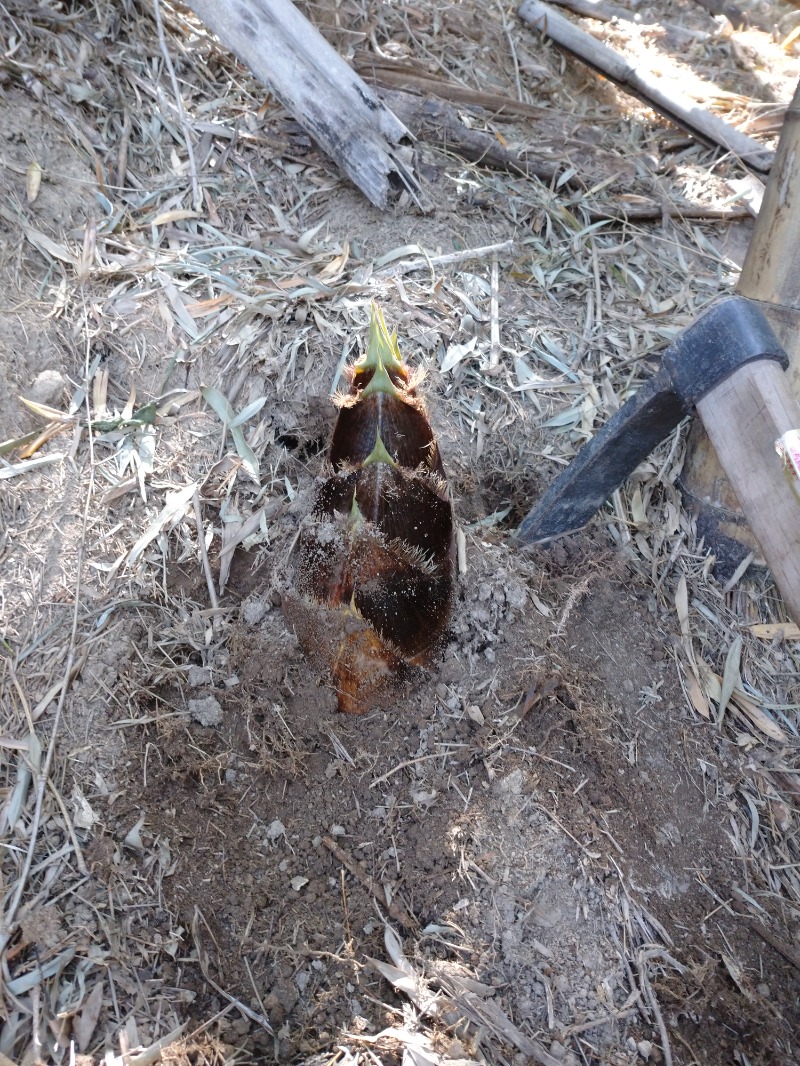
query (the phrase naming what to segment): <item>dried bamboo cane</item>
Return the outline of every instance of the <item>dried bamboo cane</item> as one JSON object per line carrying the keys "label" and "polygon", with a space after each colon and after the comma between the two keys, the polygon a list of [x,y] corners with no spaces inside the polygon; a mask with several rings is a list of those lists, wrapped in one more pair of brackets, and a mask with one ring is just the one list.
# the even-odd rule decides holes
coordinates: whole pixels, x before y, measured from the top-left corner
{"label": "dried bamboo cane", "polygon": [[540,0],[525,0],[518,9],[519,17],[562,47],[651,106],[705,143],[723,147],[757,170],[769,171],[773,155],[758,142],[740,132],[717,116],[706,111],[684,95],[667,80],[636,69],[625,57],[601,42]]}
{"label": "dried bamboo cane", "polygon": [[190,6],[210,30],[265,84],[300,124],[376,207],[386,208],[393,185],[405,186],[415,199],[419,190],[410,162],[408,131],[308,20],[287,0],[238,0],[230,4],[207,0],[189,0]]}

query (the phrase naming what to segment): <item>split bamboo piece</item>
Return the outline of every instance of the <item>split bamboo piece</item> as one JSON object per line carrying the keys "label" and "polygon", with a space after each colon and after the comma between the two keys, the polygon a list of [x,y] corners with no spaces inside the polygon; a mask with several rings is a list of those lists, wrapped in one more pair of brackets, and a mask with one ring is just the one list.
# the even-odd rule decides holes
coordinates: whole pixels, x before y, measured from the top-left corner
{"label": "split bamboo piece", "polygon": [[299,123],[376,207],[387,208],[392,186],[404,186],[416,200],[420,190],[410,162],[410,138],[406,128],[289,0],[239,0],[234,4],[224,4],[209,0],[189,0],[189,5],[208,28],[265,84]]}

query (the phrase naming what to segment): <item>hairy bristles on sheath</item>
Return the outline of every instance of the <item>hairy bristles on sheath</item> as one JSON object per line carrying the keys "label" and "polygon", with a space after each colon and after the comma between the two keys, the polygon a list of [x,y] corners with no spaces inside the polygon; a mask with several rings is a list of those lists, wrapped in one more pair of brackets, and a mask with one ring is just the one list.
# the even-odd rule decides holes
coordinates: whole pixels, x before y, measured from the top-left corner
{"label": "hairy bristles on sheath", "polygon": [[449,621],[455,575],[452,506],[441,460],[423,399],[416,392],[425,372],[408,368],[401,358],[396,335],[389,334],[381,311],[373,306],[368,345],[363,357],[344,375],[347,386],[333,397],[338,412],[326,465],[317,483],[315,503],[300,529],[294,567],[294,587],[283,603],[294,617],[298,637],[317,662],[326,663],[338,694],[339,710],[360,714],[382,696],[403,664],[426,665],[442,642]]}

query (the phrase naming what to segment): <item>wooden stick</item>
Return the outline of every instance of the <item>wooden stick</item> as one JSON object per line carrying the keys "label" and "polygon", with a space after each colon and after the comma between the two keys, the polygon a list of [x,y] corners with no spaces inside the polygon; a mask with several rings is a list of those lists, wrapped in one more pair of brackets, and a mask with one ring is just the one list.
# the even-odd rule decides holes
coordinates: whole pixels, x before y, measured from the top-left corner
{"label": "wooden stick", "polygon": [[603,0],[550,0],[558,6],[566,8],[581,16],[604,22],[609,22],[615,19],[629,20],[633,17],[631,12],[607,3]]}
{"label": "wooden stick", "polygon": [[537,119],[550,110],[550,105],[529,104],[511,97],[479,91],[444,78],[436,76],[404,64],[379,61],[371,54],[355,60],[355,69],[366,78],[386,87],[414,91],[464,105],[481,107],[495,114],[516,115]]}
{"label": "wooden stick", "polygon": [[696,0],[696,2],[708,12],[712,16],[719,14],[724,15],[731,23],[735,29],[745,28],[747,25],[747,18],[738,8],[724,0]]}
{"label": "wooden stick", "polygon": [[717,116],[705,111],[666,80],[635,69],[626,58],[582,30],[555,10],[539,0],[524,0],[517,11],[520,18],[595,69],[618,84],[626,91],[636,96],[705,143],[724,148],[758,171],[769,171],[774,155],[753,139],[741,133]]}
{"label": "wooden stick", "polygon": [[751,919],[748,924],[759,935],[786,959],[800,969],[800,950],[787,943],[777,936],[771,930],[755,920]]}
{"label": "wooden stick", "polygon": [[386,209],[390,198],[391,178],[400,181],[416,199],[420,191],[410,163],[404,157],[403,142],[409,143],[408,131],[305,17],[287,0],[240,0],[230,4],[209,0],[189,0],[194,12],[273,94],[374,205]]}
{"label": "wooden stick", "polygon": [[[503,146],[496,137],[479,130],[469,129],[461,120],[456,109],[443,99],[436,99],[437,89],[430,89],[434,96],[421,96],[396,89],[381,88],[380,96],[416,138],[429,142],[473,162],[527,176],[534,176],[546,183],[556,180],[565,168],[561,159],[524,158]],[[564,184],[572,188],[583,188],[583,183],[576,177],[567,179]]]}
{"label": "wooden stick", "polygon": [[[524,156],[502,146],[495,136],[468,127],[462,122],[456,109],[447,101],[394,89],[378,88],[379,96],[417,139],[432,144],[477,164],[539,179],[547,184],[557,181],[569,162],[569,146],[559,159],[538,157],[533,154],[534,149],[526,149]],[[589,206],[588,201],[581,204],[591,222],[607,219],[632,222],[643,221],[661,221],[664,217],[728,222],[750,217],[752,211],[742,206],[717,207],[700,205],[685,205],[639,199],[636,203],[613,201],[607,205]],[[560,186],[583,190],[588,183],[585,164],[579,172],[561,182]]]}
{"label": "wooden stick", "polygon": [[386,907],[389,915],[405,929],[412,929],[416,926],[414,921],[397,899],[393,899],[392,903],[387,905],[385,889],[370,876],[359,862],[346,852],[329,836],[325,835],[322,839],[324,845],[366,889],[375,899],[380,906]]}

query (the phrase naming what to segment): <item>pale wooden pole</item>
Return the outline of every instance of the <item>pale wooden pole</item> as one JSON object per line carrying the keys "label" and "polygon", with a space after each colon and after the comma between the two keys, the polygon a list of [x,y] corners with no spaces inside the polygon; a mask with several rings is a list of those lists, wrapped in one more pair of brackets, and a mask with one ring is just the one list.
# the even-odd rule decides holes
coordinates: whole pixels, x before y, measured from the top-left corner
{"label": "pale wooden pole", "polygon": [[589,34],[541,0],[523,0],[517,11],[519,17],[539,32],[552,38],[558,45],[644,101],[703,141],[724,147],[758,170],[770,170],[773,155],[757,141],[742,133],[718,116],[706,111],[682,93],[675,79],[659,77],[637,68],[624,56]]}
{"label": "pale wooden pole", "polygon": [[373,204],[384,210],[392,200],[394,186],[403,186],[419,203],[420,188],[413,170],[409,132],[290,0],[236,0],[235,4],[213,0],[187,0],[197,16],[277,98],[305,130],[338,165]]}
{"label": "pale wooden pole", "polygon": [[763,360],[747,364],[698,402],[697,409],[709,438],[761,549],[792,618],[800,625],[800,499],[789,484],[775,449],[775,441],[790,429],[800,428],[800,406],[788,387],[787,375],[774,360]]}

